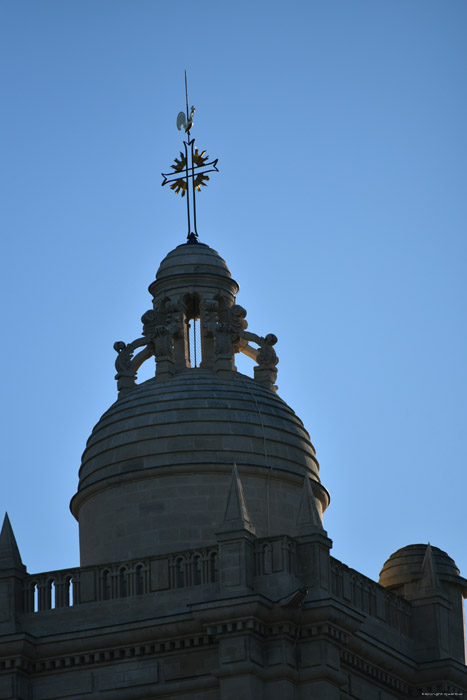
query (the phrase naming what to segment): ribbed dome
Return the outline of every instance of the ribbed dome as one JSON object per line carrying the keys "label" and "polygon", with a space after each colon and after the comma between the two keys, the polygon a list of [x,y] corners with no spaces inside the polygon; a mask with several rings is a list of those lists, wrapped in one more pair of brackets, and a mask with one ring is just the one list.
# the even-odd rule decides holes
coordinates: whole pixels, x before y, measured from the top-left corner
{"label": "ribbed dome", "polygon": [[210,370],[189,369],[161,382],[152,379],[143,383],[118,400],[101,418],[92,432],[83,455],[78,491],[72,500],[71,508],[80,525],[81,565],[91,565],[115,559],[122,560],[216,544],[216,534],[222,525],[233,466],[235,462],[244,486],[247,505],[258,537],[281,534],[297,535],[297,520],[304,477],[310,477],[320,513],[324,511],[329,502],[328,492],[320,483],[314,449],[300,419],[275,393],[254,380],[236,372],[229,379],[220,377]]}
{"label": "ribbed dome", "polygon": [[97,423],[89,439],[82,459],[79,490],[101,480],[141,470],[183,464],[244,464],[307,473],[318,481],[318,467],[313,446],[301,421],[282,399],[250,378],[237,373],[233,380],[222,380],[210,371],[198,369],[184,372],[173,377],[170,381],[158,383],[153,379],[146,381],[110,408]]}
{"label": "ribbed dome", "polygon": [[170,252],[162,261],[156,274],[156,281],[177,275],[190,275],[194,274],[213,275],[231,279],[231,274],[227,265],[218,252],[206,245],[201,243],[187,243],[180,245]]}
{"label": "ribbed dome", "polygon": [[[402,548],[393,553],[385,563],[380,573],[379,583],[384,586],[390,588],[399,586],[420,580],[422,576],[422,568],[427,549],[427,544],[414,544]],[[431,550],[437,574],[441,579],[450,580],[454,577],[458,578],[460,573],[454,561],[445,552],[438,548],[432,546]]]}
{"label": "ribbed dome", "polygon": [[206,294],[223,294],[234,303],[235,296],[239,289],[237,282],[232,279],[230,271],[225,262],[217,251],[202,243],[194,242],[189,242],[178,246],[167,254],[161,263],[156,274],[156,279],[150,284],[149,289],[154,298],[156,304],[166,298],[173,298],[181,295],[197,293],[202,296]]}

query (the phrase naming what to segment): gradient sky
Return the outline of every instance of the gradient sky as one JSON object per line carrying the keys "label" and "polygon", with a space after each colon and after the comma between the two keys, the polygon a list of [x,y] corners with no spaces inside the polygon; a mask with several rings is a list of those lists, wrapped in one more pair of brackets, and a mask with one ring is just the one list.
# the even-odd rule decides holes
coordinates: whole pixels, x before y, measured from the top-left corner
{"label": "gradient sky", "polygon": [[[272,331],[279,337],[279,393],[303,419],[318,453],[322,480],[332,496],[324,521],[337,558],[375,579],[388,555],[404,545],[428,541],[449,553],[467,577],[465,531],[467,430],[466,321],[467,5],[464,0],[342,0],[201,2],[144,0],[2,0],[0,7],[1,272],[2,328],[2,481],[0,511],[8,510],[24,562],[31,573],[78,565],[78,528],[67,506],[76,489],[80,457],[93,425],[116,397],[113,342],[140,336],[140,315],[151,305],[147,289],[163,256],[186,238],[184,201],[159,184],[182,145],[174,120],[184,105],[183,69],[189,70],[189,99],[197,108],[193,135],[198,146],[219,159],[219,170],[198,200],[199,238],[221,253],[241,287],[238,302],[248,310],[249,330],[262,335]],[[252,373],[248,359],[238,366]]]}

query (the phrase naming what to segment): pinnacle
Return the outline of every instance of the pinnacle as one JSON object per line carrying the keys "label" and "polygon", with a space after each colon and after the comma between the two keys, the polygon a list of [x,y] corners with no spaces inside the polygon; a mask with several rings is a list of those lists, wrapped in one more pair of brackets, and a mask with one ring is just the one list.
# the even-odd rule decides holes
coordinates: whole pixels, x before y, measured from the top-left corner
{"label": "pinnacle", "polygon": [[297,518],[297,528],[300,534],[309,534],[317,532],[324,532],[322,525],[321,519],[311,487],[309,478],[305,477],[303,485],[301,500]]}
{"label": "pinnacle", "polygon": [[0,536],[0,569],[9,569],[14,568],[24,570],[25,568],[22,562],[17,544],[9,518],[6,512]]}
{"label": "pinnacle", "polygon": [[420,589],[430,589],[437,588],[439,584],[436,570],[436,566],[431,545],[428,543],[422,565],[422,576],[417,587]]}
{"label": "pinnacle", "polygon": [[252,533],[256,532],[251,521],[246,504],[242,484],[238,472],[236,464],[234,464],[224,518],[221,530],[224,532],[244,529]]}

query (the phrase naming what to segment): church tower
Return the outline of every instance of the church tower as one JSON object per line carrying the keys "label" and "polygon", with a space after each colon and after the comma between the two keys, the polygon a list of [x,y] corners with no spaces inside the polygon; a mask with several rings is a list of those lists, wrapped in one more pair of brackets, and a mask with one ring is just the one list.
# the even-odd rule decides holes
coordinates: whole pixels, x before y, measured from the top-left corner
{"label": "church tower", "polygon": [[[195,109],[185,109],[176,122],[186,135],[184,150],[162,182],[187,199],[188,239],[165,256],[150,287],[152,307],[142,314],[142,335],[131,342],[115,342],[117,398],[94,427],[83,454],[77,491],[70,506],[80,528],[80,567],[32,574],[24,565],[7,515],[0,536],[0,700],[194,700],[398,700],[426,696],[461,696],[467,692],[463,600],[467,593],[467,583],[448,554],[428,544],[410,545],[394,553],[384,564],[378,584],[330,555],[332,543],[322,525],[330,497],[321,482],[315,451],[303,423],[277,393],[277,336],[262,329],[249,330],[246,310],[235,302],[239,288],[221,255],[199,240],[196,228],[196,195],[218,165],[195,147],[190,132]],[[254,361],[253,378],[238,372],[234,359],[241,352]],[[137,373],[144,361],[154,365],[153,378],[138,384]]]}

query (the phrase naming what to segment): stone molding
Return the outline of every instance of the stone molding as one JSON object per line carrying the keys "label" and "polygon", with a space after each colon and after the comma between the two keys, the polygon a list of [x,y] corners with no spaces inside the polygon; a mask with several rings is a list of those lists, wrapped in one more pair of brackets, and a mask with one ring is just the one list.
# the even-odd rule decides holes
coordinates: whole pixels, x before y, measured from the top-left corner
{"label": "stone molding", "polygon": [[341,649],[340,654],[341,662],[343,666],[354,670],[368,678],[381,684],[400,694],[404,695],[408,697],[410,689],[409,685],[395,676],[370,663],[364,659],[345,649]]}

